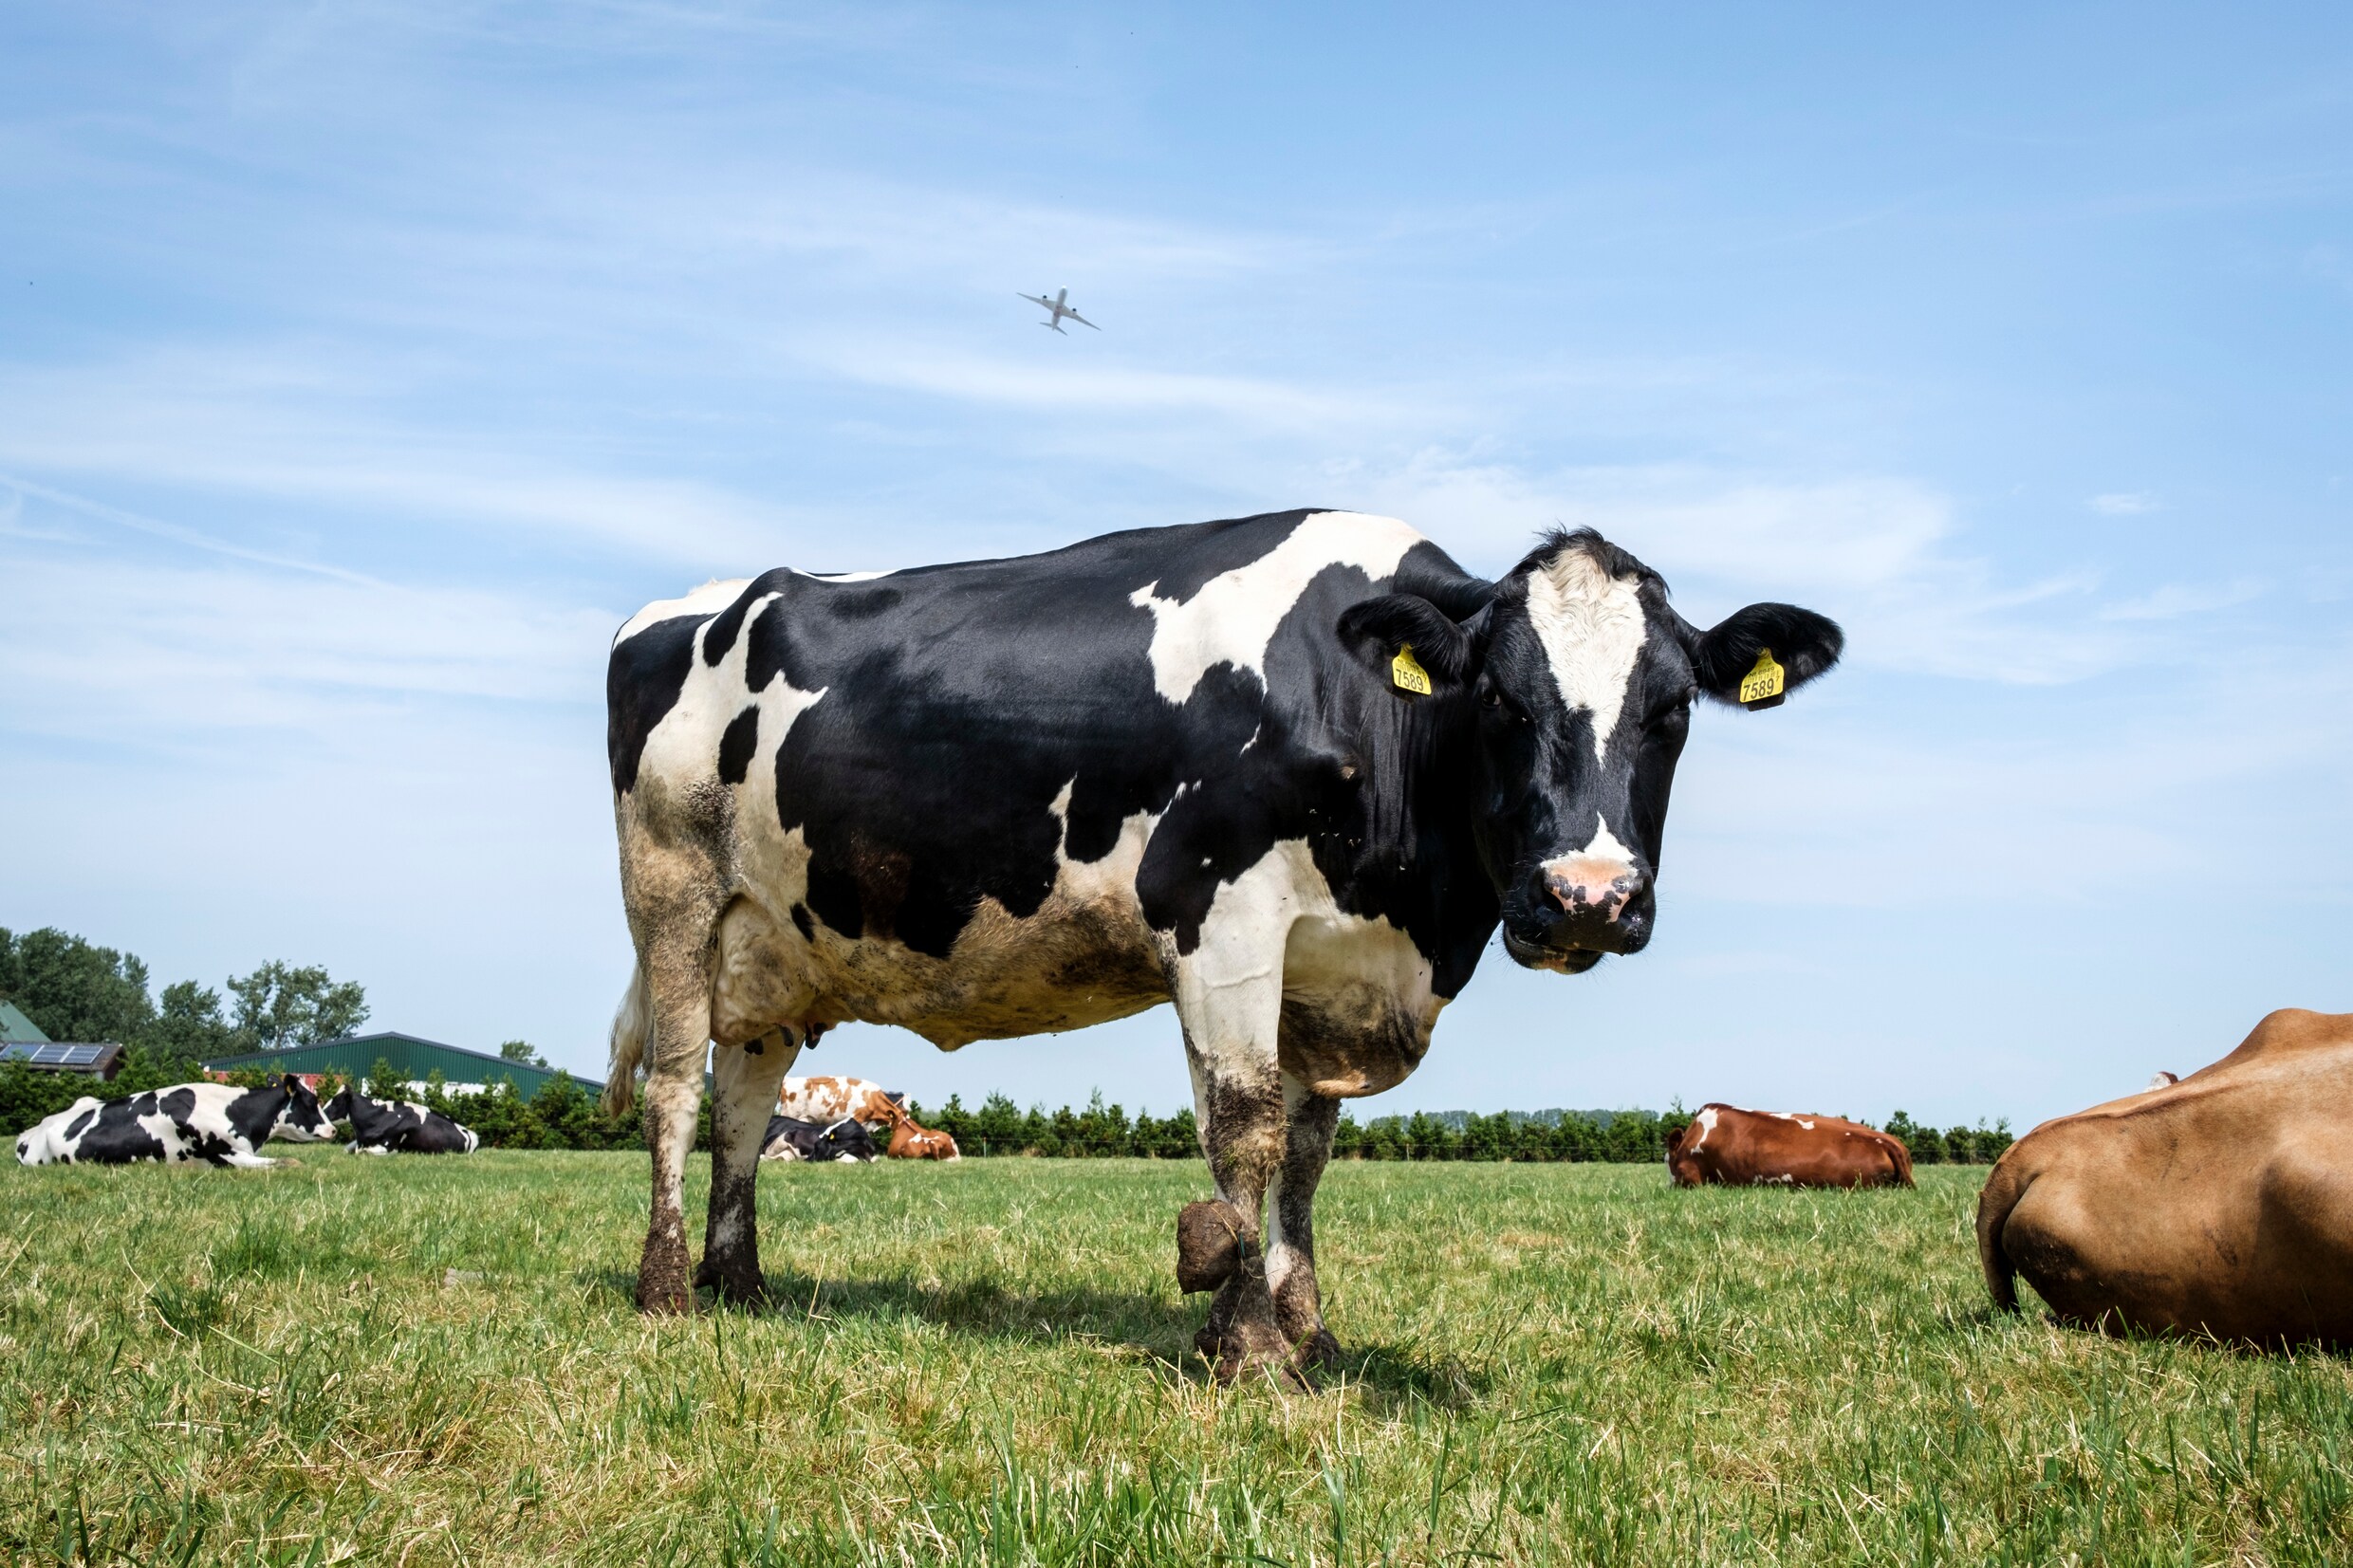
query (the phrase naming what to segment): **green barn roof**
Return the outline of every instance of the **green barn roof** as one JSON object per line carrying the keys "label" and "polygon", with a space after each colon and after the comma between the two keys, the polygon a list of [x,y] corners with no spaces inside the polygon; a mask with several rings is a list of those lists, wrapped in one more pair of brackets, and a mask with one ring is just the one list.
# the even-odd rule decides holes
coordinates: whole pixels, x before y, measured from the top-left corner
{"label": "green barn roof", "polygon": [[45,1043],[49,1038],[36,1025],[11,1002],[0,998],[0,1042]]}
{"label": "green barn roof", "polygon": [[[213,1072],[251,1068],[303,1074],[333,1072],[350,1079],[364,1079],[380,1058],[404,1079],[422,1081],[437,1069],[451,1085],[496,1083],[510,1079],[519,1097],[529,1100],[555,1074],[555,1070],[506,1060],[496,1056],[395,1032],[381,1032],[258,1053],[209,1060],[202,1064]],[[602,1082],[582,1079],[582,1086],[592,1094],[602,1091]]]}

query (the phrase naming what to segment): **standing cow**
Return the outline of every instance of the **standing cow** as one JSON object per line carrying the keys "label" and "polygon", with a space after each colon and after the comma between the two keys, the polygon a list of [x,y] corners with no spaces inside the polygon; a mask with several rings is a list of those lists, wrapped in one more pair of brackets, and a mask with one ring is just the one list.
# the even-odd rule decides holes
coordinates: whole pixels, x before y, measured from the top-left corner
{"label": "standing cow", "polygon": [[1910,1152],[1898,1138],[1866,1125],[1832,1116],[1747,1110],[1714,1101],[1702,1107],[1668,1142],[1665,1160],[1675,1184],[1690,1188],[1706,1184],[1808,1187],[1914,1186]]}
{"label": "standing cow", "polygon": [[[1198,1343],[1222,1377],[1333,1356],[1313,1271],[1312,1204],[1343,1098],[1387,1090],[1411,1073],[1497,927],[1514,962],[1569,975],[1648,942],[1668,793],[1695,695],[1769,707],[1836,662],[1842,633],[1823,616],[1783,604],[1751,604],[1708,631],[1683,620],[1658,576],[1591,531],[1553,534],[1497,581],[1472,577],[1401,522],[1342,512],[1293,512],[1109,535],[1040,556],[835,578],[782,569],[646,606],[617,634],[608,669],[608,747],[624,898],[639,962],[615,1025],[608,1103],[625,1109],[643,1057],[653,1208],[637,1290],[645,1310],[686,1311],[701,1282],[736,1301],[760,1294],[753,1198],[758,1152],[779,1083],[811,1029],[853,1019],[909,1027],[939,1045],[1080,1027],[1174,1002],[1189,1056],[1202,1145],[1235,1248]],[[715,1044],[712,1184],[703,1263],[691,1271],[681,1191],[709,1049]]]}

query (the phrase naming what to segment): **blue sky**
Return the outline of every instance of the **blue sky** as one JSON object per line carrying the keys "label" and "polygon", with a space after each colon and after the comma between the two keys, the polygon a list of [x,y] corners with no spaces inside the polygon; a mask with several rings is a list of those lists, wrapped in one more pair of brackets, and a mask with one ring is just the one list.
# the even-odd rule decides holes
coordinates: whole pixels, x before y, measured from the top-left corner
{"label": "blue sky", "polygon": [[[1679,778],[1652,950],[1571,981],[1487,962],[1410,1083],[1361,1110],[1699,1102],[2030,1122],[2216,1058],[2273,1005],[2352,1009],[2353,797],[2353,27],[2343,11],[2078,7],[1916,16],[1878,9],[1350,9],[380,5],[134,7],[12,5],[0,25],[0,926],[63,925],[210,983],[274,956],[366,983],[379,1024],[482,1047],[517,1034],[592,1074],[627,966],[602,760],[602,649],[639,603],[772,564],[857,569],[1044,548],[1110,528],[1316,504],[1400,514],[1475,568],[1500,569],[1547,524],[1593,524],[1666,573],[1695,620],[1767,597],[1808,603],[1848,626],[1847,666],[1776,712],[1701,714]],[[1166,1009],[1099,1031],[937,1054],[910,1035],[850,1028],[804,1061],[915,1090],[1176,1106],[1185,1089]],[[1056,338],[1012,294],[1066,286],[1103,332]]]}

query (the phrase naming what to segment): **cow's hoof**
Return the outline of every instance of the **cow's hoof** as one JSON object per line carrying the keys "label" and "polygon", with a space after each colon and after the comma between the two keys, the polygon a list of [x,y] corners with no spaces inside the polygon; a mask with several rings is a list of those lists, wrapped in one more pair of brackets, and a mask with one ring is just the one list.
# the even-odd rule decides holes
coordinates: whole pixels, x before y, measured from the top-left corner
{"label": "cow's hoof", "polygon": [[1243,1258],[1244,1235],[1238,1212],[1221,1199],[1189,1203],[1180,1211],[1177,1223],[1177,1281],[1181,1291],[1190,1294],[1217,1289],[1235,1273]]}
{"label": "cow's hoof", "polygon": [[695,1310],[685,1245],[672,1238],[667,1245],[659,1236],[649,1241],[642,1257],[637,1283],[637,1303],[639,1311],[650,1314],[685,1315]]}
{"label": "cow's hoof", "polygon": [[1195,1350],[1212,1363],[1214,1379],[1221,1386],[1232,1387],[1266,1374],[1288,1392],[1308,1392],[1310,1388],[1279,1337],[1269,1331],[1253,1333],[1232,1327],[1222,1334],[1214,1327],[1204,1327],[1195,1337]]}

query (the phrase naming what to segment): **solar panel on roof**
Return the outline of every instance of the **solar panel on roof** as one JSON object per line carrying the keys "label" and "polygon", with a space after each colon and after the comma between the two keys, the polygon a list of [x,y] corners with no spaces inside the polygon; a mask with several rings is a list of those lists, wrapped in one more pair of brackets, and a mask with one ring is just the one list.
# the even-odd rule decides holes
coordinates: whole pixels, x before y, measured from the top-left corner
{"label": "solar panel on roof", "polygon": [[21,1061],[36,1066],[72,1068],[93,1066],[103,1061],[107,1048],[104,1044],[28,1042],[9,1042],[0,1047],[0,1060]]}

